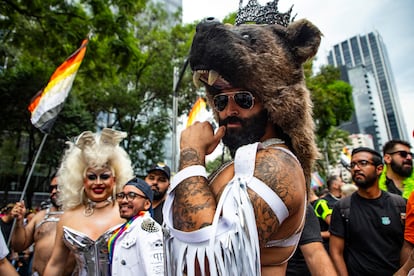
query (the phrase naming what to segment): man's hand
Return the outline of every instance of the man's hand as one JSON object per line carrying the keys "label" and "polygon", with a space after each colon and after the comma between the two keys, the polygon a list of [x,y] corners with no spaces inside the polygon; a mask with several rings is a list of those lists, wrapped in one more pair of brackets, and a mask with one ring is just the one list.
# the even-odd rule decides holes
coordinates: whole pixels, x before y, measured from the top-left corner
{"label": "man's hand", "polygon": [[26,209],[25,206],[24,201],[20,201],[22,202],[16,202],[16,203],[13,208],[11,212],[12,216],[18,220],[20,220],[19,221],[24,219],[26,213]]}
{"label": "man's hand", "polygon": [[180,148],[183,149],[188,148],[192,148],[196,150],[200,155],[207,155],[213,152],[220,142],[225,133],[225,127],[223,126],[219,127],[216,133],[214,133],[212,125],[208,122],[197,122],[182,131],[181,135]]}

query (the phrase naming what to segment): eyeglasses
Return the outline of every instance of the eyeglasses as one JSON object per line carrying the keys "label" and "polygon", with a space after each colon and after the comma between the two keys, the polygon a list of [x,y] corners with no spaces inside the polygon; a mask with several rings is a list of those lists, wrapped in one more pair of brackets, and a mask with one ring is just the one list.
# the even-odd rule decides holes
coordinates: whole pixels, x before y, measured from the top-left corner
{"label": "eyeglasses", "polygon": [[93,181],[98,179],[99,178],[100,180],[104,180],[104,181],[109,179],[112,175],[111,173],[103,173],[99,175],[93,174],[87,174],[86,177],[88,180]]}
{"label": "eyeglasses", "polygon": [[133,200],[137,197],[144,198],[144,199],[148,199],[147,197],[137,193],[133,192],[123,193],[125,192],[121,192],[116,194],[116,199],[120,201],[121,201],[126,197],[128,201],[132,201]]}
{"label": "eyeglasses", "polygon": [[58,190],[58,185],[51,185],[50,184],[49,189],[50,194],[54,189]]}
{"label": "eyeglasses", "polygon": [[397,151],[388,153],[386,153],[391,155],[395,154],[399,154],[402,158],[407,158],[407,157],[409,154],[411,158],[413,157],[413,153],[411,152],[400,150],[401,151]]}
{"label": "eyeglasses", "polygon": [[360,167],[358,168],[363,168],[369,166],[367,165],[371,165],[375,166],[375,163],[371,162],[367,160],[359,160],[355,162],[351,162],[350,165],[350,169],[352,169],[356,166]]}
{"label": "eyeglasses", "polygon": [[230,96],[238,106],[244,109],[251,109],[254,105],[254,100],[255,98],[250,91],[236,91],[236,92],[224,94],[220,94],[216,95],[213,97],[213,101],[215,109],[219,112],[223,111],[226,107],[229,101]]}

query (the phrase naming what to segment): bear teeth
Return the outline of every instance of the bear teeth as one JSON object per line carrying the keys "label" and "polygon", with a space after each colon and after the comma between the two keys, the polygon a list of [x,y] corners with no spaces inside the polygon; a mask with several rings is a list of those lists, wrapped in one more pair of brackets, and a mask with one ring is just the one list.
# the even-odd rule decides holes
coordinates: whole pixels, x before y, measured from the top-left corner
{"label": "bear teeth", "polygon": [[197,89],[200,88],[201,84],[200,78],[201,74],[199,71],[195,71],[193,74],[193,82],[195,86]]}
{"label": "bear teeth", "polygon": [[219,77],[219,73],[218,72],[214,70],[210,70],[209,72],[208,79],[208,85],[212,86],[216,81]]}

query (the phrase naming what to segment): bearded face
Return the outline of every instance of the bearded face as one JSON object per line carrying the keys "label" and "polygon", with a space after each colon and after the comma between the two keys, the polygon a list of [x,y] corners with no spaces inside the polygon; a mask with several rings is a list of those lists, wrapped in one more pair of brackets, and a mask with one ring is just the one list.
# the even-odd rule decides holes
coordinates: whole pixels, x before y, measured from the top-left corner
{"label": "bearded face", "polygon": [[61,207],[61,204],[58,203],[58,195],[57,186],[55,185],[51,185],[49,188],[50,192],[50,196],[49,194],[50,201],[54,207],[58,208]]}
{"label": "bearded face", "polygon": [[352,175],[352,178],[356,186],[362,189],[367,189],[375,185],[376,185],[377,176],[374,174],[366,174],[362,172],[357,172]]}
{"label": "bearded face", "polygon": [[257,142],[264,136],[265,132],[266,125],[268,120],[268,116],[266,110],[262,109],[259,113],[248,118],[243,119],[236,116],[230,116],[224,119],[219,119],[219,124],[220,126],[224,125],[225,126],[229,123],[240,123],[242,127],[235,129],[236,128],[227,129],[225,134],[222,140],[224,145],[228,147],[230,151],[232,157],[234,158],[237,149],[241,146]]}
{"label": "bearded face", "polygon": [[163,199],[166,193],[166,191],[162,191],[164,192],[157,190],[153,190],[153,199],[155,200],[159,200]]}
{"label": "bearded face", "polygon": [[412,159],[404,159],[404,162],[403,160],[402,164],[397,163],[394,159],[392,159],[390,165],[391,169],[397,174],[403,177],[409,177],[412,173],[413,168],[412,165]]}

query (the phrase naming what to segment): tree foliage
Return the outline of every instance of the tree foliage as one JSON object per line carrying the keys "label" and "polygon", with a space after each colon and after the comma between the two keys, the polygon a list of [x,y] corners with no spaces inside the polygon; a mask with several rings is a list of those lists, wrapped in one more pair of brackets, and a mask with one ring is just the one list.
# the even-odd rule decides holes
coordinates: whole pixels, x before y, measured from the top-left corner
{"label": "tree foliage", "polygon": [[323,139],[327,137],[332,127],[336,127],[350,119],[353,111],[352,88],[349,84],[341,80],[340,79],[340,73],[339,69],[329,65],[320,67],[320,71],[316,74],[312,75],[311,62],[305,64],[306,70],[305,69],[306,83],[308,88],[311,92],[312,98],[314,105],[313,109],[316,126],[316,133],[319,139]]}
{"label": "tree foliage", "polygon": [[[27,108],[31,98],[45,85],[53,72],[80,44],[85,37],[90,36],[85,57],[79,70],[70,94],[47,140],[38,163],[44,165],[43,175],[49,175],[58,165],[65,148],[64,141],[77,135],[86,130],[94,130],[98,127],[111,127],[128,132],[128,138],[124,144],[132,159],[138,173],[146,169],[151,162],[165,159],[162,142],[171,128],[173,66],[181,67],[188,53],[195,26],[177,24],[180,13],[173,15],[166,13],[160,5],[144,0],[89,0],[67,1],[46,0],[22,1],[5,0],[0,3],[0,65],[0,92],[2,96],[0,115],[0,122],[3,131],[0,137],[1,154],[8,152],[7,162],[22,162],[27,165],[20,171],[9,169],[7,171],[15,174],[19,182],[27,175],[28,169],[42,138],[42,134],[31,125]],[[180,89],[179,114],[188,110],[195,96],[190,80],[190,74],[186,72]],[[11,152],[11,143],[16,150]],[[0,190],[8,189],[2,186]]]}
{"label": "tree foliage", "polygon": [[351,118],[354,107],[352,97],[352,87],[347,83],[340,79],[340,73],[339,69],[329,65],[320,67],[318,72],[314,74],[311,60],[304,65],[306,82],[307,86],[311,93],[313,104],[314,119],[316,127],[316,141],[321,153],[320,159],[316,163],[316,168],[323,177],[328,174],[327,169],[328,165],[333,165],[339,160],[341,146],[337,146],[339,142],[343,146],[348,142],[349,133],[337,128],[340,124],[347,121]]}
{"label": "tree foliage", "polygon": [[[31,98],[45,85],[53,72],[80,44],[85,37],[90,36],[85,57],[75,80],[71,93],[48,138],[40,158],[38,171],[45,176],[49,175],[58,165],[65,148],[64,142],[86,130],[93,130],[104,127],[112,127],[129,133],[124,145],[130,155],[137,173],[142,175],[152,162],[164,160],[163,141],[172,128],[173,78],[173,68],[178,67],[184,73],[178,87],[178,116],[189,111],[196,96],[189,70],[184,70],[196,24],[177,25],[180,10],[176,15],[167,14],[160,5],[144,0],[83,0],[67,1],[45,0],[21,1],[5,0],[0,2],[0,89],[2,97],[0,105],[0,123],[3,131],[0,135],[0,175],[6,176],[1,181],[0,190],[8,190],[4,185],[12,181],[23,183],[43,135],[31,125],[27,108]],[[347,120],[352,112],[351,87],[339,80],[339,72],[331,67],[322,67],[318,74],[313,74],[311,62],[306,65],[306,82],[312,94],[318,141],[326,139],[340,123]],[[235,12],[226,17],[225,22],[234,22]],[[40,187],[32,186],[35,191]]]}

